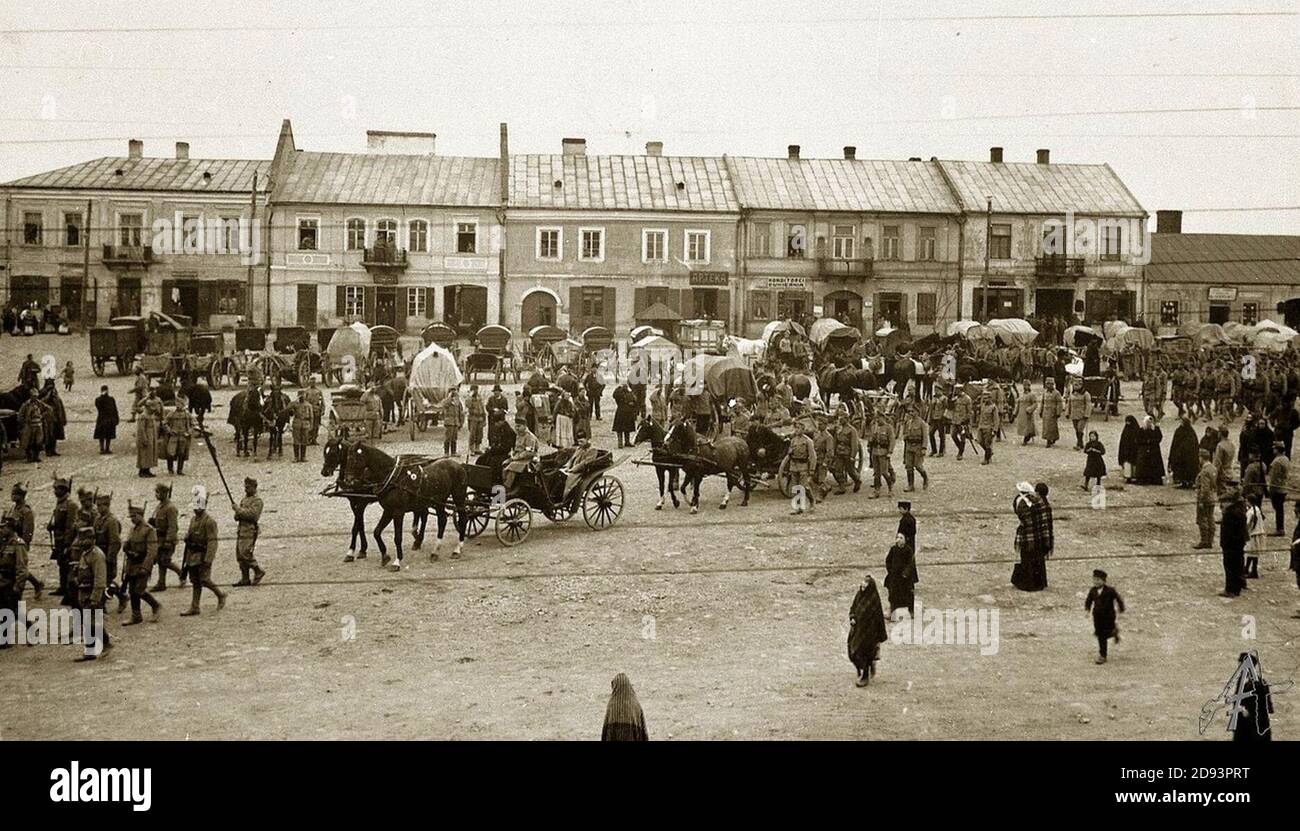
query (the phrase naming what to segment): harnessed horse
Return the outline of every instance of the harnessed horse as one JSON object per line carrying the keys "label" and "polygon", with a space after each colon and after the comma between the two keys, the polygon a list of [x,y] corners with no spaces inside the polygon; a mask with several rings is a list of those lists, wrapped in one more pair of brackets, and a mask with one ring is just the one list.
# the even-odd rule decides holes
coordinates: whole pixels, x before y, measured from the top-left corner
{"label": "harnessed horse", "polygon": [[675,461],[671,464],[660,464],[661,461],[666,462],[672,458],[665,446],[666,431],[653,419],[643,418],[634,437],[634,445],[649,440],[651,444],[651,460],[654,464],[659,490],[659,500],[654,509],[662,511],[665,494],[665,474],[668,480],[668,493],[675,509],[680,505],[677,497],[678,479],[678,466]]}
{"label": "harnessed horse", "polygon": [[682,488],[684,494],[688,487],[692,487],[691,514],[698,513],[700,483],[706,475],[720,473],[726,476],[726,491],[718,509],[725,509],[728,504],[732,487],[740,487],[742,491],[742,506],[747,506],[751,487],[749,475],[750,459],[749,445],[743,440],[732,436],[720,437],[711,442],[700,443],[693,428],[687,421],[678,421],[669,430],[663,442],[669,453],[685,457],[682,466],[685,476]]}

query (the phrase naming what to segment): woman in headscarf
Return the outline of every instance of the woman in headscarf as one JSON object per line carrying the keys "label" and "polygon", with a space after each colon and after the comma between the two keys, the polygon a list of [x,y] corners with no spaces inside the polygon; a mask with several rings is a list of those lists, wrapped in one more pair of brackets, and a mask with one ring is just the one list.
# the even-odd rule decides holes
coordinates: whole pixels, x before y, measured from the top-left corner
{"label": "woman in headscarf", "polygon": [[885,585],[887,590],[890,608],[890,618],[893,619],[895,612],[905,607],[910,615],[914,617],[914,586],[918,581],[914,549],[904,533],[899,532],[887,555]]}
{"label": "woman in headscarf", "polygon": [[856,668],[858,676],[856,682],[857,687],[867,687],[871,676],[875,676],[880,644],[887,640],[883,611],[877,587],[872,577],[868,574],[860,585],[851,607],[847,645],[849,658]]}
{"label": "woman in headscarf", "polygon": [[1199,449],[1208,452],[1213,459],[1214,452],[1219,442],[1219,435],[1217,429],[1212,426],[1207,425],[1203,435],[1199,443]]}
{"label": "woman in headscarf", "polygon": [[1118,448],[1118,456],[1117,460],[1126,482],[1132,481],[1133,473],[1137,455],[1137,440],[1140,428],[1136,419],[1132,414],[1125,418],[1125,424],[1121,433]]}
{"label": "woman in headscarf", "polygon": [[624,673],[618,673],[611,682],[612,692],[607,706],[602,733],[602,741],[648,741],[648,735],[641,706],[629,679]]}
{"label": "woman in headscarf", "polygon": [[1199,469],[1199,443],[1189,416],[1184,416],[1174,433],[1171,444],[1168,469],[1172,479],[1179,488],[1191,488]]}
{"label": "woman in headscarf", "polygon": [[1134,482],[1138,484],[1151,485],[1163,485],[1165,469],[1161,448],[1162,432],[1155,424],[1150,415],[1144,417],[1143,424],[1137,435],[1137,450],[1134,465]]}
{"label": "woman in headscarf", "polygon": [[1019,521],[1014,540],[1015,548],[1020,558],[1014,567],[1011,582],[1017,588],[1023,591],[1038,591],[1047,588],[1047,578],[1045,560],[1051,540],[1045,507],[1029,482],[1022,482],[1016,485],[1017,494],[1013,501],[1013,508]]}

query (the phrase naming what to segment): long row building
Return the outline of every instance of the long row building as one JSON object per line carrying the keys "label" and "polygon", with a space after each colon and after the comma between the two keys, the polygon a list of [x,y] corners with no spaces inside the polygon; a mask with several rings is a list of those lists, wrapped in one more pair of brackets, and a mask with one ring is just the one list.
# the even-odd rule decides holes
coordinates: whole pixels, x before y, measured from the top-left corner
{"label": "long row building", "polygon": [[557,154],[511,154],[504,123],[497,157],[440,156],[432,133],[369,131],[366,153],[319,152],[299,147],[286,119],[270,160],[197,159],[181,141],[167,158],[146,157],[141,141],[129,141],[126,156],[91,160],[0,185],[5,217],[0,265],[5,305],[60,305],[71,320],[86,323],[153,311],[188,314],[201,326],[254,325],[324,327],[355,319],[415,333],[434,320],[469,328],[497,322],[521,332],[550,323],[576,331],[599,324],[621,333],[639,322],[699,318],[724,320],[731,332],[751,337],[777,316],[832,315],[858,326],[905,325],[920,335],[962,318],[1039,315],[1097,320],[1159,314],[1163,301],[1144,291],[1143,272],[1152,249],[1142,206],[1107,164],[1060,164],[1041,149],[1033,161],[1006,161],[995,147],[987,161],[861,160],[850,146],[837,158],[805,158],[794,144],[779,158],[674,156],[652,141],[641,155],[594,155],[582,139],[564,139]]}

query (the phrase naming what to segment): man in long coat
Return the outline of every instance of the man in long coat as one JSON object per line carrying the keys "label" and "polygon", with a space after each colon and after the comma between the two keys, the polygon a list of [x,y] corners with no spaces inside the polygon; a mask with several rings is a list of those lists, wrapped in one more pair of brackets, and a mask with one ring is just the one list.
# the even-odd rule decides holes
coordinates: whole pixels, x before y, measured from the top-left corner
{"label": "man in long coat", "polygon": [[146,397],[140,404],[136,420],[136,464],[141,478],[151,478],[155,475],[152,470],[158,463],[158,448],[159,429],[162,412],[162,405],[151,388]]}
{"label": "man in long coat", "polygon": [[45,445],[45,434],[48,409],[39,399],[37,390],[33,388],[29,392],[29,398],[20,406],[17,416],[20,427],[19,443],[24,451],[26,460],[32,462],[38,462]]}
{"label": "man in long coat", "polygon": [[186,407],[184,397],[177,396],[173,410],[165,416],[163,428],[165,439],[164,446],[168,472],[184,476],[184,466],[189,456],[191,437],[194,427],[193,417]]}
{"label": "man in long coat", "polygon": [[1059,439],[1059,419],[1063,413],[1065,402],[1061,393],[1057,388],[1056,383],[1051,377],[1044,380],[1044,390],[1040,398],[1040,416],[1042,424],[1042,435],[1047,447],[1052,447]]}
{"label": "man in long coat", "polygon": [[107,385],[102,385],[101,392],[94,402],[97,413],[94,431],[94,437],[100,444],[99,454],[111,454],[111,443],[116,437],[116,428],[120,421],[120,417],[116,401],[109,393]]}

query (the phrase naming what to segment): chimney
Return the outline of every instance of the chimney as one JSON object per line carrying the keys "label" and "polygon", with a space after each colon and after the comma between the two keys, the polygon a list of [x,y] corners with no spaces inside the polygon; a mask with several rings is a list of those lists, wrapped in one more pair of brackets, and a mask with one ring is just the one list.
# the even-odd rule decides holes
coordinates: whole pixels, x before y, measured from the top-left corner
{"label": "chimney", "polygon": [[647,156],[662,156],[663,152],[663,141],[650,141],[645,143],[645,151]]}
{"label": "chimney", "polygon": [[846,160],[856,160],[856,146],[843,146],[843,158]]}
{"label": "chimney", "polygon": [[585,138],[562,138],[562,154],[567,156],[570,155],[585,156],[586,152],[586,142]]}
{"label": "chimney", "polygon": [[907,160],[910,162],[919,162],[924,160],[920,157],[911,157]]}
{"label": "chimney", "polygon": [[394,131],[384,130],[366,130],[367,153],[374,154],[421,155],[431,155],[435,153],[436,133],[426,132]]}
{"label": "chimney", "polygon": [[1182,210],[1157,210],[1157,223],[1156,232],[1164,234],[1181,234]]}
{"label": "chimney", "polygon": [[995,163],[1002,163],[1003,159],[1003,147],[990,147],[990,162]]}
{"label": "chimney", "polygon": [[793,144],[788,146],[788,158],[791,160],[798,160],[800,157],[800,146]]}
{"label": "chimney", "polygon": [[175,143],[175,158],[178,160],[189,160],[189,143],[179,141]]}
{"label": "chimney", "polygon": [[142,140],[136,139],[130,139],[128,143],[128,158],[133,159],[140,159],[143,155],[143,144]]}
{"label": "chimney", "polygon": [[1050,164],[1050,150],[1046,148],[1041,148],[1037,150],[1037,164],[1047,165]]}

